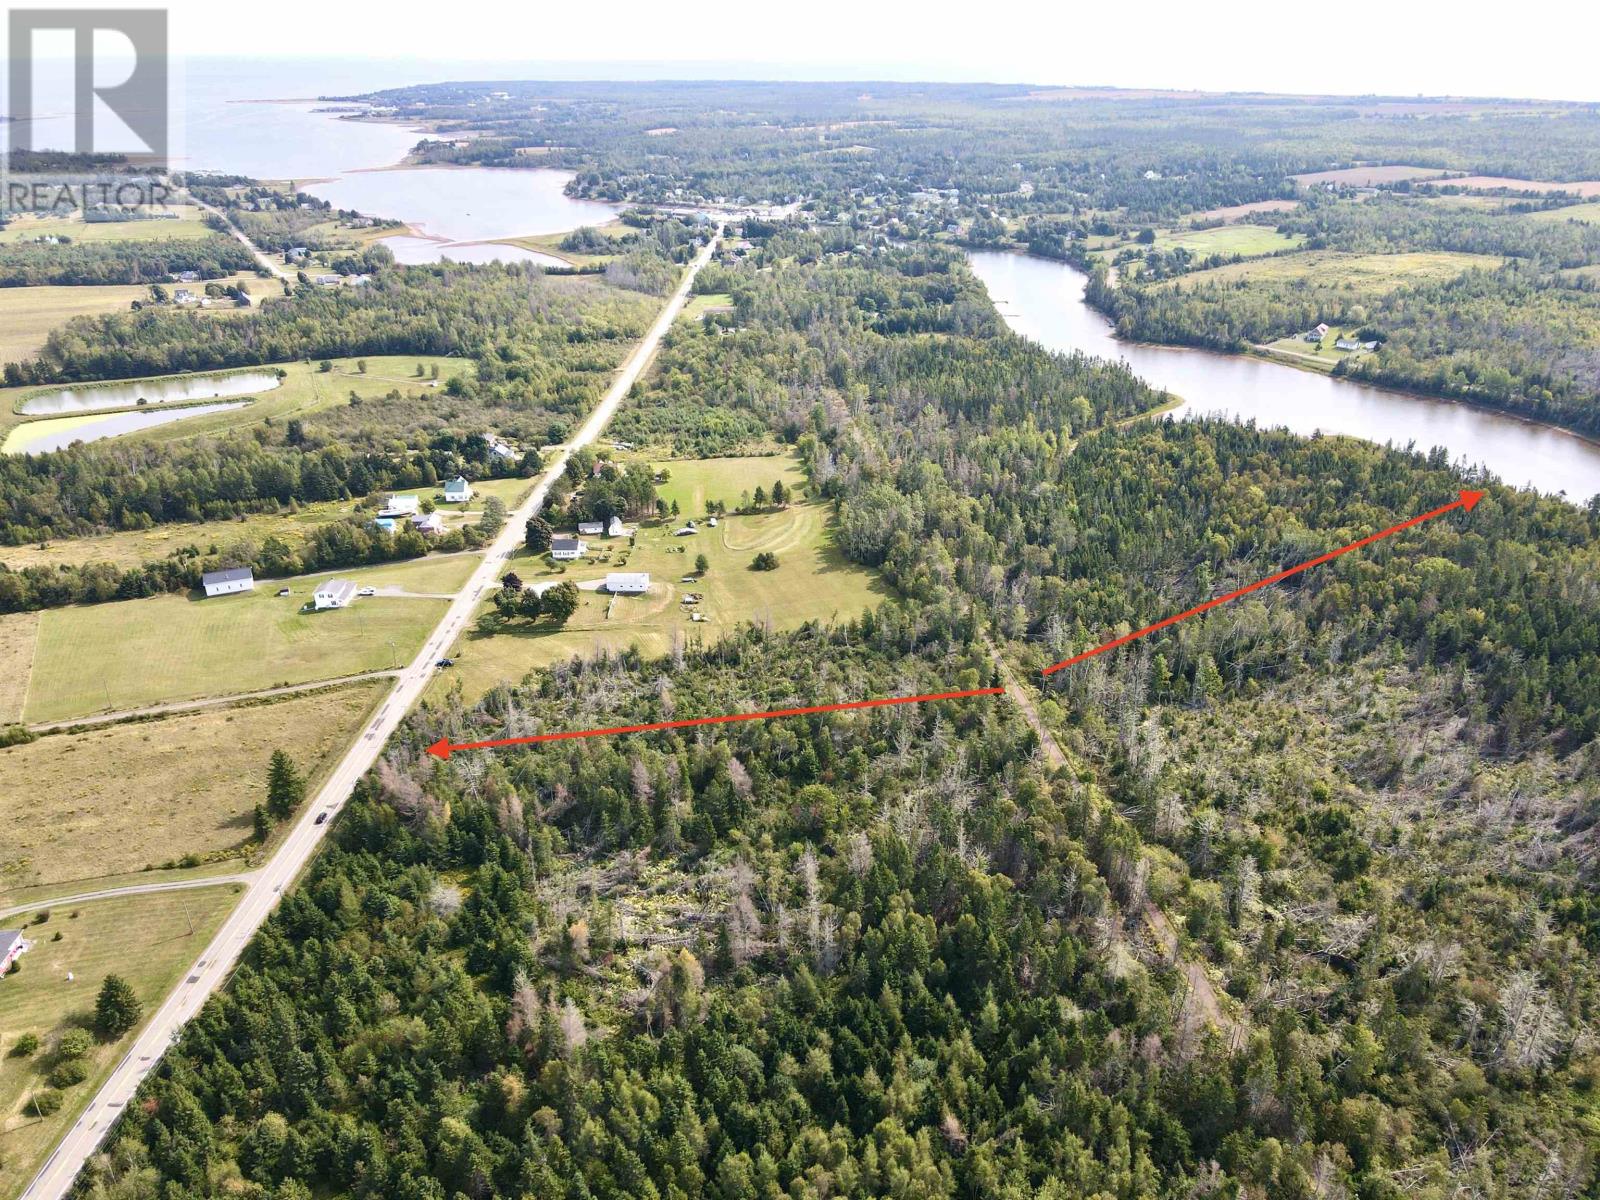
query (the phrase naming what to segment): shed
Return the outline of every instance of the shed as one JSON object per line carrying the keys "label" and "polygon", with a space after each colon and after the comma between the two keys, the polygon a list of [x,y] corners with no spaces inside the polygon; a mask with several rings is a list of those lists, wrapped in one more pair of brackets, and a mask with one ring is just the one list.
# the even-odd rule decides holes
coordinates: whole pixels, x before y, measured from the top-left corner
{"label": "shed", "polygon": [[650,585],[650,574],[643,572],[616,572],[605,575],[605,587],[608,592],[621,595],[641,594],[647,591]]}
{"label": "shed", "polygon": [[238,593],[252,590],[254,585],[252,569],[244,567],[237,567],[203,573],[202,586],[207,597]]}
{"label": "shed", "polygon": [[577,531],[580,535],[589,536],[599,536],[604,532],[605,526],[603,522],[597,521],[588,521],[586,522],[579,522],[577,526]]}

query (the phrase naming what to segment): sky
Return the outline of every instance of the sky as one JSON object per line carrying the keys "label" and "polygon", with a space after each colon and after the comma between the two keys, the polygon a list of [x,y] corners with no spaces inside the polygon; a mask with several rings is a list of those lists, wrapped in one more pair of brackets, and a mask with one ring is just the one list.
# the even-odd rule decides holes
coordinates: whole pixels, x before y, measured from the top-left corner
{"label": "sky", "polygon": [[[1367,0],[1298,5],[1278,0],[1143,0],[1129,5],[1003,0],[981,5],[942,1],[808,0],[802,4],[690,5],[678,0],[610,0],[503,3],[492,0],[386,0],[382,7],[325,0],[270,0],[244,17],[239,7],[210,0],[173,0],[169,5],[173,51],[179,56],[360,57],[413,60],[418,82],[459,77],[469,68],[482,77],[923,79],[1346,94],[1444,94],[1600,101],[1600,75],[1593,62],[1600,35],[1600,5],[1572,0],[1523,0],[1510,10],[1504,3]],[[94,0],[96,7],[152,7],[150,0]],[[53,0],[31,0],[27,7],[62,7]]]}

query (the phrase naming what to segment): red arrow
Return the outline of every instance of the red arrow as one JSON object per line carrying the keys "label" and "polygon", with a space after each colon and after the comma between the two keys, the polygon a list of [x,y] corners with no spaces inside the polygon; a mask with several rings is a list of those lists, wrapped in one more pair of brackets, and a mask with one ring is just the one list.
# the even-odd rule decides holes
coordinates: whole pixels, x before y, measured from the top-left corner
{"label": "red arrow", "polygon": [[1459,508],[1469,511],[1486,495],[1483,491],[1461,490],[1457,501],[1422,514],[1224,595],[1212,599],[1194,607],[1045,668],[1041,673],[1048,675],[1143,637],[1203,612],[1281,581],[1289,577]]}
{"label": "red arrow", "polygon": [[428,754],[447,761],[453,752],[587,737],[616,735],[724,723],[777,718],[828,712],[1002,694],[1004,688],[993,687],[941,693],[865,700],[751,713],[724,715],[608,728],[550,733],[538,735],[453,744],[445,737],[426,748]]}

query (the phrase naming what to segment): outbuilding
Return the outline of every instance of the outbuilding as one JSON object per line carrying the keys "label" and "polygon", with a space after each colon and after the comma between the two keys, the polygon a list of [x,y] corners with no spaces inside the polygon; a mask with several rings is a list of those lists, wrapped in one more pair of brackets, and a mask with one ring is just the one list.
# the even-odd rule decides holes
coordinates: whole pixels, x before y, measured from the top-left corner
{"label": "outbuilding", "polygon": [[620,537],[627,536],[628,531],[626,527],[619,516],[613,515],[607,527],[606,531],[607,537]]}
{"label": "outbuilding", "polygon": [[313,593],[314,608],[319,611],[347,607],[351,604],[357,593],[357,585],[352,581],[340,579],[332,579],[320,584]]}
{"label": "outbuilding", "polygon": [[608,592],[619,595],[633,595],[646,593],[650,585],[650,574],[643,572],[616,572],[605,575],[605,587]]}
{"label": "outbuilding", "polygon": [[30,947],[19,930],[0,930],[0,975],[4,975],[19,956]]}
{"label": "outbuilding", "polygon": [[390,495],[379,515],[385,517],[412,516],[420,511],[420,502],[419,497],[414,495]]}
{"label": "outbuilding", "polygon": [[599,536],[604,533],[605,528],[604,523],[599,521],[588,521],[586,522],[579,522],[577,526],[577,531],[580,535],[587,536]]}
{"label": "outbuilding", "polygon": [[207,597],[239,593],[252,590],[254,585],[253,574],[250,568],[237,567],[203,573],[202,586]]}

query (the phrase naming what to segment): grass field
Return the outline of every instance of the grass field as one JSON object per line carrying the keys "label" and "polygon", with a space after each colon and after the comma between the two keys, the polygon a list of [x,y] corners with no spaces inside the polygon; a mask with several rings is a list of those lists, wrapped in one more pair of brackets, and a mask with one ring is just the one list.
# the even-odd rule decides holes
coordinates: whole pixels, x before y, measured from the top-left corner
{"label": "grass field", "polygon": [[1099,246],[1090,246],[1091,256],[1109,265],[1123,250],[1171,252],[1180,249],[1188,251],[1194,259],[1202,261],[1213,256],[1254,258],[1294,249],[1305,241],[1302,235],[1283,236],[1269,226],[1249,224],[1231,224],[1203,230],[1183,229],[1158,229],[1153,243],[1141,244],[1131,238],[1101,240]]}
{"label": "grass field", "polygon": [[[673,538],[676,520],[643,525],[631,549],[626,539],[596,539],[591,560],[567,565],[565,572],[549,568],[543,560],[522,555],[511,566],[527,582],[599,580],[612,570],[648,571],[652,578],[650,591],[642,596],[611,597],[603,593],[584,590],[579,609],[564,629],[518,622],[490,637],[470,631],[455,646],[456,667],[439,673],[431,691],[438,696],[459,682],[469,703],[497,684],[519,680],[530,671],[568,657],[622,650],[635,643],[647,654],[667,653],[675,635],[712,642],[727,631],[751,621],[788,629],[810,620],[849,619],[882,601],[888,589],[874,574],[846,561],[831,540],[831,506],[813,501],[761,514],[729,517],[691,537]],[[791,459],[771,458],[671,462],[672,480],[660,490],[666,500],[678,499],[684,517],[701,514],[706,497],[737,503],[740,492],[759,484],[767,489],[780,474],[792,485],[801,478]],[[750,570],[752,558],[765,549],[778,555],[779,568],[768,573]],[[685,591],[705,597],[697,607],[708,619],[693,623],[680,599]],[[682,584],[702,552],[711,565],[703,579]]]}
{"label": "grass field", "polygon": [[[1222,266],[1181,276],[1185,288],[1214,283],[1231,283],[1243,280],[1266,282],[1308,280],[1322,286],[1339,286],[1369,292],[1384,292],[1405,284],[1444,281],[1474,268],[1494,269],[1503,261],[1496,256],[1446,252],[1417,252],[1394,254],[1352,254],[1334,251],[1311,251]],[[1172,281],[1156,286],[1170,286]]]}
{"label": "grass field", "polygon": [[1412,180],[1435,179],[1446,173],[1441,169],[1402,165],[1352,167],[1307,173],[1291,176],[1297,183],[1308,187],[1328,183],[1351,187],[1369,187]]}
{"label": "grass field", "polygon": [[[19,1193],[131,1043],[136,1030],[111,1044],[96,1043],[88,1056],[89,1078],[64,1092],[65,1102],[57,1113],[41,1120],[27,1110],[29,1097],[42,1088],[53,1064],[51,1051],[62,1034],[89,1021],[102,980],[111,972],[123,976],[133,986],[148,1019],[180,975],[196,958],[239,897],[237,884],[174,893],[109,899],[51,912],[48,922],[26,930],[35,946],[22,956],[20,970],[0,983],[0,1194],[8,1200]],[[9,1052],[23,1033],[33,1033],[41,1042],[41,1049],[30,1057],[12,1057]]]}
{"label": "grass field", "polygon": [[0,907],[17,889],[78,882],[84,892],[103,886],[100,877],[150,869],[193,855],[203,858],[226,852],[246,853],[253,844],[252,812],[265,796],[266,766],[274,749],[284,748],[311,781],[348,745],[389,681],[378,679],[279,699],[53,735],[0,751],[0,814],[11,831],[0,851]]}
{"label": "grass field", "polygon": [[68,217],[45,217],[19,216],[5,229],[0,231],[0,245],[32,241],[44,236],[68,237],[76,241],[145,241],[170,238],[204,237],[212,232],[202,222],[200,210],[191,205],[174,206],[179,215],[178,220],[147,220],[120,222],[85,222],[78,213]]}
{"label": "grass field", "polygon": [[[212,522],[163,524],[146,530],[129,531],[22,546],[0,546],[0,562],[13,569],[41,565],[72,565],[103,561],[124,568],[165,558],[174,550],[193,545],[204,552],[244,539],[260,543],[274,536],[296,545],[313,528],[361,513],[355,501],[308,503],[294,512],[252,515],[239,519]],[[447,527],[477,520],[485,496],[496,495],[510,507],[530,490],[533,480],[517,478],[475,482],[473,499],[466,505],[442,503],[442,490],[418,493],[438,497],[437,510],[446,517]]]}
{"label": "grass field", "polygon": [[1600,201],[1551,209],[1547,209],[1526,215],[1523,219],[1543,223],[1558,223],[1573,221],[1585,224],[1600,224]]}
{"label": "grass field", "polygon": [[[30,359],[42,348],[50,332],[74,317],[126,311],[134,300],[148,299],[149,289],[143,285],[73,286],[49,285],[23,288],[0,288],[0,363]],[[254,297],[272,294],[264,289],[275,286],[250,273],[225,277],[225,283],[246,285]],[[210,316],[227,317],[243,311],[230,306],[195,310]]]}
{"label": "grass field", "polygon": [[38,612],[0,614],[0,726],[17,722],[21,717],[27,692],[39,621]]}
{"label": "grass field", "polygon": [[1191,214],[1188,219],[1192,222],[1198,222],[1218,219],[1230,222],[1255,214],[1265,212],[1290,212],[1299,206],[1299,201],[1284,199],[1273,199],[1215,208]]}
{"label": "grass field", "polygon": [[[144,439],[171,440],[219,432],[227,428],[258,424],[270,417],[281,420],[348,402],[352,390],[367,400],[381,397],[392,389],[424,390],[428,381],[414,375],[419,361],[427,373],[437,364],[442,381],[464,369],[461,359],[409,356],[367,356],[368,370],[364,375],[357,369],[358,358],[335,359],[332,372],[323,373],[317,363],[297,362],[270,364],[261,369],[281,369],[287,374],[278,387],[260,393],[249,407],[176,422],[131,435]],[[25,422],[14,410],[20,400],[50,388],[29,387],[0,389],[0,432]],[[7,450],[18,444],[7,439]]]}
{"label": "grass field", "polygon": [[694,295],[677,318],[683,321],[693,321],[700,320],[710,313],[728,311],[732,310],[732,296],[727,293],[711,293]]}
{"label": "grass field", "polygon": [[[29,722],[44,722],[193,698],[228,695],[388,668],[406,663],[442,614],[446,601],[384,596],[357,599],[349,609],[310,613],[300,611],[314,587],[311,576],[288,581],[294,594],[279,598],[268,584],[240,595],[203,599],[177,595],[48,610],[42,614],[24,715]],[[467,577],[475,558],[462,556],[334,573],[359,583],[432,592]]]}
{"label": "grass field", "polygon": [[699,517],[705,514],[707,501],[721,501],[731,508],[738,506],[744,493],[753,493],[758,486],[770,492],[774,482],[781,478],[790,490],[804,489],[806,479],[792,455],[771,455],[722,458],[702,460],[672,460],[654,463],[657,470],[668,472],[668,481],[658,487],[658,496],[668,504],[678,502],[683,517]]}

